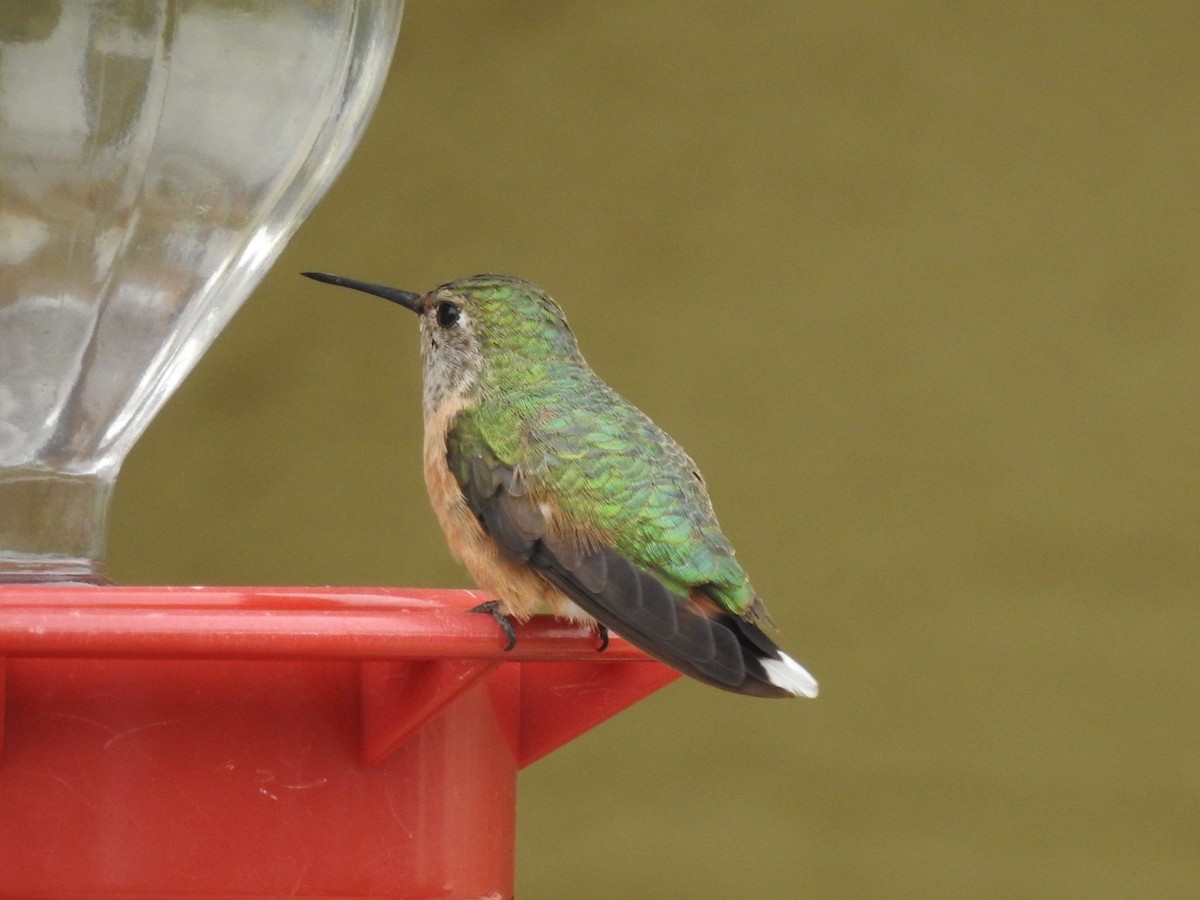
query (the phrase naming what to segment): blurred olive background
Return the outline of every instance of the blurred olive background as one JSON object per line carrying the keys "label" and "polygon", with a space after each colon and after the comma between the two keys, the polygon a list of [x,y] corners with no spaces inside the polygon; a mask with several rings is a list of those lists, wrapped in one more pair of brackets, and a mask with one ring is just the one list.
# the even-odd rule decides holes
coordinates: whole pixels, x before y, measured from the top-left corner
{"label": "blurred olive background", "polygon": [[591,365],[681,441],[704,469],[721,519],[782,629],[781,641],[821,679],[819,701],[760,702],[681,682],[528,769],[520,786],[519,897],[1180,897],[1200,895],[1200,663],[1197,343],[1200,339],[1199,14],[1194,4],[702,3],[410,2],[391,78],[370,129],[347,170],[257,291],[134,450],[120,479],[111,522],[110,571],[120,582],[467,586],[428,510],[420,472],[419,362],[413,317],[381,301],[304,281],[296,273],[315,267],[417,290],[481,270],[519,274],[547,288],[565,307]]}

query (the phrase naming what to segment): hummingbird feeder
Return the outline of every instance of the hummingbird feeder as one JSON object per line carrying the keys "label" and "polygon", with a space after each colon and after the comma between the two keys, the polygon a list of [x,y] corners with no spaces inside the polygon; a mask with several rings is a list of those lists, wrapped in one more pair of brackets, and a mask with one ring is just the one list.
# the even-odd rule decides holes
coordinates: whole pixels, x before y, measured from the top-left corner
{"label": "hummingbird feeder", "polygon": [[400,23],[400,0],[248,0],[179,5],[143,0],[17,1],[0,14],[0,468],[0,896],[88,896],[506,897],[512,895],[516,778],[519,769],[678,676],[617,638],[603,654],[580,628],[537,619],[522,628],[516,650],[506,655],[490,620],[464,612],[480,600],[474,592],[361,589],[116,587],[104,579],[105,513],[118,470],[130,447],[258,281],[344,164],[364,129],[386,77]]}

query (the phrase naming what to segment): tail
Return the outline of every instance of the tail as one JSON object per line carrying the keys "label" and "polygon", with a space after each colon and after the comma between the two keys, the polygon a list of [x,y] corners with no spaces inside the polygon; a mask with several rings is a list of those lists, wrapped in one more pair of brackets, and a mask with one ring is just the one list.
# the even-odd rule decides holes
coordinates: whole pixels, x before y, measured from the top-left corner
{"label": "tail", "polygon": [[756,625],[730,616],[728,622],[722,623],[725,627],[736,629],[750,688],[743,687],[740,692],[762,696],[801,696],[812,698],[818,697],[819,689],[817,681],[804,667],[778,647]]}
{"label": "tail", "polygon": [[781,649],[754,624],[727,613],[705,615],[679,603],[675,608],[677,630],[672,634],[659,628],[649,633],[619,614],[614,618],[611,609],[593,609],[589,611],[614,631],[650,655],[691,677],[715,687],[746,695],[771,698],[802,697],[815,698],[819,692],[818,682],[804,667]]}
{"label": "tail", "polygon": [[818,696],[818,684],[811,674],[769,639],[758,626],[710,603],[704,605],[678,597],[653,575],[641,569],[613,549],[603,547],[582,556],[558,555],[541,540],[531,547],[529,561],[541,575],[564,591],[576,604],[608,628],[653,657],[691,677],[719,688],[752,696],[769,697]]}

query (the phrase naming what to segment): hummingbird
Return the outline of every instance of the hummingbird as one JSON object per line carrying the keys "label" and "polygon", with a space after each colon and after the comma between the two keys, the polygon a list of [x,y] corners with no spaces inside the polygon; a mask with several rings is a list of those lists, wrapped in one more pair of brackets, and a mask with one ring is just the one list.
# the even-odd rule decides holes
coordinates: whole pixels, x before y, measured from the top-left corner
{"label": "hummingbird", "polygon": [[326,273],[307,272],[308,278],[382,297],[418,314],[423,368],[424,476],[431,504],[451,550],[480,587],[498,598],[475,609],[493,613],[513,647],[516,636],[508,617],[521,623],[540,610],[598,628],[602,650],[610,629],[655,658],[700,681],[733,692],[764,697],[817,696],[817,681],[762,631],[771,618],[717,522],[704,481],[694,462],[674,440],[597,376],[586,363],[561,308],[545,291],[517,277],[487,274],[451,281],[422,294]]}

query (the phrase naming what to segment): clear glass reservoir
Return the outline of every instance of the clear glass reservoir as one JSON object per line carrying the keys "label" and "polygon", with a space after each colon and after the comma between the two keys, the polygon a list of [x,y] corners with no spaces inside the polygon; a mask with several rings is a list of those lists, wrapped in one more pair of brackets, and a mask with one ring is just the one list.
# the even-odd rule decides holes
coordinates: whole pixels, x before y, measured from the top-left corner
{"label": "clear glass reservoir", "polygon": [[10,0],[0,5],[0,581],[104,581],[104,513],[117,472],[130,447],[258,281],[344,164],[365,126],[385,79],[399,28],[402,0]]}

